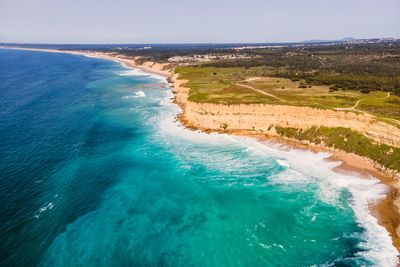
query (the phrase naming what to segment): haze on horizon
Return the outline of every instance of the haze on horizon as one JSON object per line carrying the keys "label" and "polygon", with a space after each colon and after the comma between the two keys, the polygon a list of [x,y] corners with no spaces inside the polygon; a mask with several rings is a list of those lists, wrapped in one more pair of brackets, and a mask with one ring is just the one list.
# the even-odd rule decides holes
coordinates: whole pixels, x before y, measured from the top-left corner
{"label": "haze on horizon", "polygon": [[193,43],[262,42],[291,42],[316,39],[329,40],[340,39],[344,37],[367,38],[400,37],[400,0],[305,0],[301,1],[291,0],[218,0],[185,0],[175,0],[165,1],[155,0],[141,1],[117,0],[113,1],[93,0],[80,1],[76,0],[0,0],[0,42],[39,43]]}

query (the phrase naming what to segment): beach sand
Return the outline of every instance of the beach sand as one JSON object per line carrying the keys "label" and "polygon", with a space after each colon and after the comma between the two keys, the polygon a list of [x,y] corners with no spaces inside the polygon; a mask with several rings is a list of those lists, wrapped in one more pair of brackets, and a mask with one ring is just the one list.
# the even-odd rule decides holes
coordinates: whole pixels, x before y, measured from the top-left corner
{"label": "beach sand", "polygon": [[[146,62],[142,64],[138,64],[135,58],[129,58],[116,53],[107,53],[87,51],[65,51],[45,49],[10,48],[36,51],[41,51],[76,54],[116,61],[130,67],[136,68],[146,72],[166,77],[172,83],[175,96],[175,102],[181,107],[182,113],[177,117],[183,125],[189,129],[198,130],[209,133],[214,132],[231,134],[248,137],[255,138],[261,141],[267,141],[281,144],[288,149],[294,148],[317,152],[327,152],[331,153],[329,160],[342,162],[340,166],[336,167],[334,171],[341,173],[356,175],[367,179],[371,176],[376,177],[386,185],[388,189],[387,197],[377,203],[372,203],[370,208],[373,215],[376,216],[380,224],[385,227],[390,234],[392,238],[394,246],[400,251],[400,183],[395,173],[386,171],[370,159],[353,154],[295,140],[262,134],[244,130],[219,130],[199,127],[194,125],[184,117],[187,101],[188,88],[182,86],[185,81],[179,79],[169,64],[163,64],[152,62]],[[9,49],[10,47],[0,47]]]}

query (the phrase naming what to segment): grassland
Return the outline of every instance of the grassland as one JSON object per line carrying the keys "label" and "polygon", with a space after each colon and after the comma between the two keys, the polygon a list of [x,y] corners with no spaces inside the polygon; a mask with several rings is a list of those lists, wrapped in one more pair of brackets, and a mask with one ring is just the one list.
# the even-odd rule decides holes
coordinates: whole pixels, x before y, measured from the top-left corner
{"label": "grassland", "polygon": [[227,104],[250,103],[270,103],[273,99],[266,97],[264,97],[258,93],[236,84],[244,80],[247,76],[256,71],[255,67],[251,72],[243,68],[223,68],[211,67],[207,68],[199,67],[176,67],[175,72],[180,74],[180,78],[190,81],[186,84],[190,89],[189,96],[189,100],[197,102],[203,102]]}
{"label": "grassland", "polygon": [[367,93],[362,93],[358,90],[332,90],[332,88],[326,85],[307,85],[305,80],[293,81],[287,78],[271,77],[273,71],[269,68],[265,67],[260,67],[244,68],[240,67],[228,68],[212,67],[190,66],[182,66],[176,68],[175,72],[179,73],[181,78],[190,81],[186,84],[190,89],[189,96],[189,100],[196,102],[204,102],[226,104],[251,104],[255,103],[274,104],[301,106],[310,106],[325,109],[346,110],[356,112],[364,112],[375,116],[387,122],[400,126],[400,96],[392,95],[390,92],[376,91]]}

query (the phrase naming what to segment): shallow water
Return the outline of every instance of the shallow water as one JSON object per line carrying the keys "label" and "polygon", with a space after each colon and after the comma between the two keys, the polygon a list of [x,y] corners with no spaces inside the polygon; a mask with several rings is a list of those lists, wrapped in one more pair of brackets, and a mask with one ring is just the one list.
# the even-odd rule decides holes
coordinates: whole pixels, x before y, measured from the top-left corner
{"label": "shallow water", "polygon": [[339,163],[324,161],[328,154],[284,149],[276,145],[232,136],[193,132],[183,128],[173,118],[180,110],[171,102],[172,94],[160,78],[128,69],[114,62],[74,55],[39,52],[0,50],[0,145],[1,149],[0,176],[0,266],[313,266],[395,266],[397,253],[387,233],[368,212],[367,203],[383,197],[386,188],[376,180],[342,175],[331,171]]}

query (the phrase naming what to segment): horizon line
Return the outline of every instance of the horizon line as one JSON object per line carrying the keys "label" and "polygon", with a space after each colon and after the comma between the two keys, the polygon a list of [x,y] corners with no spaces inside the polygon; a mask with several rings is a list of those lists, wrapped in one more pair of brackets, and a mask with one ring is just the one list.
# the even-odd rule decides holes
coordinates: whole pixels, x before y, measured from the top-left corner
{"label": "horizon line", "polygon": [[130,43],[126,42],[120,43],[105,43],[101,42],[97,43],[63,43],[27,42],[0,42],[0,45],[16,45],[14,44],[23,45],[208,45],[231,44],[289,44],[308,43],[339,42],[345,42],[361,40],[387,39],[400,40],[400,37],[395,37],[389,36],[391,37],[377,37],[359,38],[347,37],[340,39],[315,39],[296,41],[284,41],[278,42],[280,41],[262,42],[180,42],[182,43],[176,42],[171,43],[165,42],[166,43],[160,42],[153,42],[155,43],[150,42],[146,43],[147,42]]}

